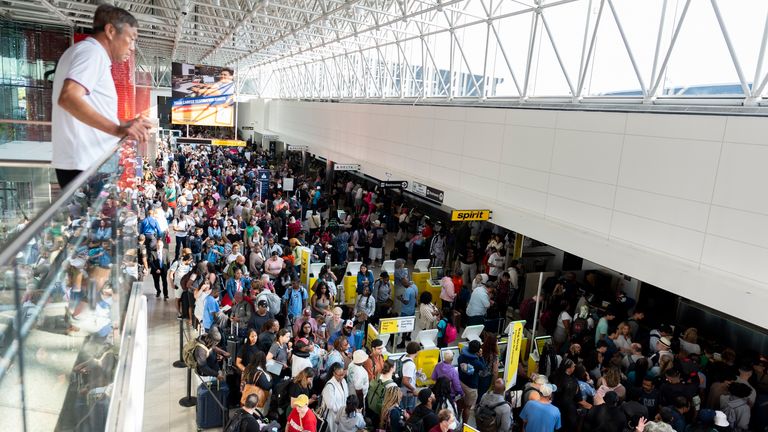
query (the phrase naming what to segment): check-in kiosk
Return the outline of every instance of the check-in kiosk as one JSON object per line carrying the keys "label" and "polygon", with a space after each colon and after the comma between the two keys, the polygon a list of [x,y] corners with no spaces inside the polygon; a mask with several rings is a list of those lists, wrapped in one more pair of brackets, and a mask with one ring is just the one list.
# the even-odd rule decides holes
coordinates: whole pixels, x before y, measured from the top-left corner
{"label": "check-in kiosk", "polygon": [[342,285],[344,291],[343,300],[343,304],[354,305],[357,297],[356,291],[357,281],[357,275],[363,263],[357,261],[348,263],[346,269]]}
{"label": "check-in kiosk", "polygon": [[314,293],[313,288],[319,276],[319,274],[325,264],[321,262],[319,263],[311,263],[309,266],[309,280],[308,291],[310,299]]}
{"label": "check-in kiosk", "polygon": [[428,282],[430,277],[429,268],[430,259],[421,259],[416,262],[414,268],[414,272],[412,276],[412,281],[416,286],[418,290],[419,294],[427,290],[429,284]]}
{"label": "check-in kiosk", "polygon": [[442,288],[440,281],[444,277],[444,272],[443,267],[430,267],[429,271],[430,273],[430,277],[427,281],[427,287],[424,289],[432,294],[433,303],[441,310],[442,308],[442,300],[440,296]]}

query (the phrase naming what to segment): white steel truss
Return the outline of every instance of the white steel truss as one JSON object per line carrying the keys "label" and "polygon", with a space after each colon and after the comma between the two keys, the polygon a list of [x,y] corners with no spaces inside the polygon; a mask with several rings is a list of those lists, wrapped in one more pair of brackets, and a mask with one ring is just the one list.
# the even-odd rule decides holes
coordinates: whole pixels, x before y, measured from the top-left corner
{"label": "white steel truss", "polygon": [[[768,79],[764,56],[768,45],[768,2],[759,0],[461,0],[115,0],[114,4],[132,11],[140,21],[139,61],[145,71],[153,72],[153,85],[167,84],[170,60],[236,67],[241,91],[258,96],[307,99],[357,99],[460,102],[499,99],[527,103],[592,103],[744,105],[760,108],[765,102]],[[0,16],[15,20],[89,28],[97,0],[0,0]]]}

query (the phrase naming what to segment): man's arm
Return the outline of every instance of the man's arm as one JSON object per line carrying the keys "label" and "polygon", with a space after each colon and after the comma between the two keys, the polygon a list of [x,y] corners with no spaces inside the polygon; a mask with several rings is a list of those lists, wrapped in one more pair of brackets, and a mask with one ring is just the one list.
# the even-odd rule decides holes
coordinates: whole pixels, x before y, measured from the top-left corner
{"label": "man's arm", "polygon": [[148,141],[148,130],[151,126],[150,122],[146,119],[142,117],[137,118],[123,124],[116,124],[99,113],[83,99],[88,94],[88,90],[74,80],[69,79],[65,80],[57,102],[66,111],[78,120],[87,125],[108,134],[121,138],[128,136],[130,138],[143,142]]}

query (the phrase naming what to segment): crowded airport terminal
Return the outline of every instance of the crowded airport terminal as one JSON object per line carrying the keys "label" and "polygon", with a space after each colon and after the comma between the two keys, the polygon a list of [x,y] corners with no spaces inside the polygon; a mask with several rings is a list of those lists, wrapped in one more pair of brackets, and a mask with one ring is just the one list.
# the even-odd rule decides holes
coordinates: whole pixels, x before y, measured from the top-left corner
{"label": "crowded airport terminal", "polygon": [[0,427],[1,431],[120,432],[768,432],[768,130],[768,1],[749,0],[0,0]]}

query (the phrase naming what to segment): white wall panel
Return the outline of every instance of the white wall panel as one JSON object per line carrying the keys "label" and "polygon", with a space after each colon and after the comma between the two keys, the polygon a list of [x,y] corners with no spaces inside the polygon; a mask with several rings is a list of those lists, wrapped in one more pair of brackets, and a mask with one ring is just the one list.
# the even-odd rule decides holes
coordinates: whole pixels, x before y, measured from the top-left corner
{"label": "white wall panel", "polygon": [[615,270],[640,279],[761,326],[768,328],[768,316],[751,305],[768,303],[768,203],[764,189],[768,181],[768,128],[766,119],[719,116],[558,111],[553,110],[337,104],[273,101],[268,104],[268,127],[292,143],[310,145],[310,151],[340,162],[360,162],[366,174],[382,179],[388,171],[393,178],[418,181],[445,191],[445,205],[458,209],[492,208],[496,223]]}
{"label": "white wall panel", "polygon": [[552,174],[549,181],[549,194],[582,202],[588,204],[608,209],[612,209],[616,187],[613,185]]}
{"label": "white wall panel", "polygon": [[618,134],[600,133],[557,129],[555,137],[555,142],[552,160],[552,171],[559,174],[612,184],[616,183],[619,167],[619,161],[623,136]]}
{"label": "white wall panel", "polygon": [[460,155],[463,153],[465,128],[463,122],[458,122],[450,120],[436,119],[434,123],[434,138],[432,142],[432,147],[434,150],[448,152]]}
{"label": "white wall panel", "polygon": [[549,171],[552,158],[552,154],[554,143],[555,129],[551,128],[534,127],[515,125],[509,125],[505,127],[501,161],[506,164],[545,171]]}
{"label": "white wall panel", "polygon": [[684,227],[703,232],[706,230],[709,205],[699,202],[680,199],[619,186],[617,189],[614,209],[624,213],[636,215],[668,224]]}
{"label": "white wall panel", "polygon": [[725,143],[720,161],[713,202],[719,205],[761,213],[768,214],[768,199],[766,199],[766,185],[768,185],[768,146],[763,146],[748,144]]}
{"label": "white wall panel", "polygon": [[556,219],[560,221],[593,231],[595,235],[607,236],[609,229],[611,217],[611,210],[562,197],[552,195],[548,195],[547,202],[547,217]]}
{"label": "white wall panel", "polygon": [[768,249],[768,215],[764,215],[712,205],[706,233],[747,243]]}
{"label": "white wall panel", "polygon": [[663,223],[617,211],[613,215],[611,236],[620,239],[624,240],[693,262],[699,262],[705,235],[704,233]]}
{"label": "white wall panel", "polygon": [[651,114],[637,113],[628,116],[626,131],[627,135],[637,135],[676,138],[692,140],[701,140],[722,141],[725,129],[726,122],[728,118],[724,116],[718,116]]}
{"label": "white wall panel", "polygon": [[619,184],[625,186],[650,192],[703,202],[707,202],[711,199],[720,150],[721,143],[712,141],[700,141],[627,135],[625,139]]}
{"label": "white wall panel", "polygon": [[591,132],[601,132],[619,134],[625,133],[626,118],[627,114],[623,113],[614,113],[604,112],[599,115],[595,115],[595,113],[586,111],[558,111],[556,128],[561,129],[575,130]]}

